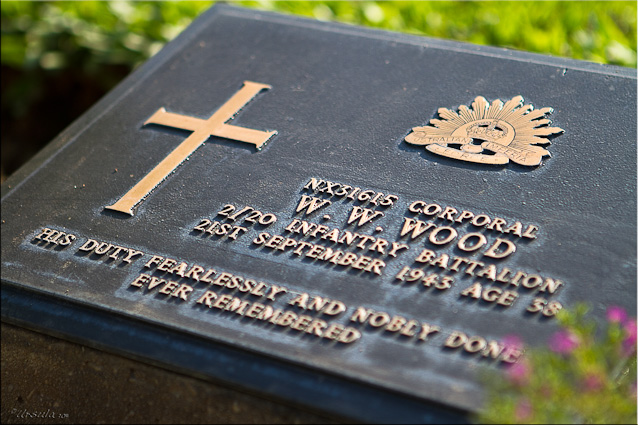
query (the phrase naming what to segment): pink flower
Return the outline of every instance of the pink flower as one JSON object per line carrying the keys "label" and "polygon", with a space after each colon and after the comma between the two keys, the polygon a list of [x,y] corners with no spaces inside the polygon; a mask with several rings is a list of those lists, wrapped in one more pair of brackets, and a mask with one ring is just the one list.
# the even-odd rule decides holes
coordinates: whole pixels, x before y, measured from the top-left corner
{"label": "pink flower", "polygon": [[578,345],[580,341],[577,336],[568,330],[562,330],[555,333],[550,340],[549,344],[551,350],[557,353],[562,354],[568,354],[572,352]]}
{"label": "pink flower", "polygon": [[604,384],[603,380],[601,378],[598,374],[590,374],[585,378],[584,382],[584,386],[587,391],[597,391],[602,389]]}
{"label": "pink flower", "polygon": [[523,360],[521,360],[511,365],[510,364],[506,371],[508,379],[515,385],[521,386],[527,383],[531,374],[531,369],[528,363]]}
{"label": "pink flower", "polygon": [[501,342],[504,346],[505,348],[512,349],[516,349],[521,350],[523,347],[523,343],[521,339],[521,338],[516,335],[507,335],[502,338]]}
{"label": "pink flower", "polygon": [[527,399],[522,399],[517,405],[515,409],[515,418],[519,423],[523,423],[527,421],[531,418],[532,414],[532,407]]}
{"label": "pink flower", "polygon": [[637,332],[636,321],[632,320],[627,320],[624,325],[624,329],[626,334],[625,339],[623,342],[623,347],[626,354],[630,354],[635,351],[635,347],[637,339]]}
{"label": "pink flower", "polygon": [[624,323],[627,318],[627,314],[626,310],[621,307],[617,306],[610,306],[607,310],[606,316],[608,321],[612,323]]}

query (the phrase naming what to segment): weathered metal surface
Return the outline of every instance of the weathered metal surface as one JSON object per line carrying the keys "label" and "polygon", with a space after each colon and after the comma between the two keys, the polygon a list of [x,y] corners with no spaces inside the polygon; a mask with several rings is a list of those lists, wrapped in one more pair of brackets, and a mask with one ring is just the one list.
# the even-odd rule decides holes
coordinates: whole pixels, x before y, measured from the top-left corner
{"label": "weathered metal surface", "polygon": [[[636,78],[634,70],[316,22],[217,5],[56,139],[48,148],[6,182],[2,189],[2,316],[8,321],[326,411],[367,421],[456,421],[480,407],[482,394],[475,373],[484,366],[495,371],[521,354],[498,344],[506,335],[519,334],[528,345],[542,344],[556,328],[552,316],[559,309],[586,300],[599,318],[610,304],[636,309]],[[494,131],[522,131],[519,120],[488,121],[478,114],[465,119],[466,139],[428,140],[429,151],[410,143],[410,134],[471,106],[480,95],[488,103],[520,97],[525,98],[510,111],[532,104],[540,110],[531,129],[525,142],[540,162],[539,167],[513,153]],[[260,151],[243,142],[236,128],[269,135]],[[245,82],[271,88],[234,103]],[[186,160],[167,157],[187,140],[195,141]],[[459,158],[436,155],[443,148],[457,149]],[[458,161],[466,154],[479,155],[486,161]],[[134,191],[125,208],[110,208]],[[143,191],[132,190],[147,178]],[[499,152],[513,161],[500,161]]]}

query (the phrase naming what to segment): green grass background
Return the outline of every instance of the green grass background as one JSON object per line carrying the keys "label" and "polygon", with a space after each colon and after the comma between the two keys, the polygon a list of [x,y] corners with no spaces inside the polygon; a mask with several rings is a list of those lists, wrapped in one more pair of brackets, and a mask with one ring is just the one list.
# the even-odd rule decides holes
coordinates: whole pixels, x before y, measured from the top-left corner
{"label": "green grass background", "polygon": [[[262,1],[232,1],[235,5],[305,16],[322,20],[336,21],[480,44],[499,46],[631,67],[636,67],[636,1],[489,1],[452,2],[448,1],[388,1],[384,2],[350,1]],[[198,14],[212,5],[210,1],[116,2],[92,1],[64,2],[1,1],[2,35],[2,64],[15,67],[57,69],[80,64],[89,67],[104,64],[136,64],[146,59],[185,28]]]}

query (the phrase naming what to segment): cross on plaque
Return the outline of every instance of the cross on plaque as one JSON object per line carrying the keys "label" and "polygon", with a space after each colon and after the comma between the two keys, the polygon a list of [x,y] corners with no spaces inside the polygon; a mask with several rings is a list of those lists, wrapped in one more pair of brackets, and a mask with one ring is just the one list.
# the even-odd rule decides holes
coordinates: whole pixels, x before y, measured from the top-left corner
{"label": "cross on plaque", "polygon": [[157,124],[192,131],[193,133],[187,138],[120,199],[115,204],[107,206],[105,208],[133,215],[133,208],[211,136],[221,137],[252,144],[259,150],[277,131],[262,131],[230,125],[226,123],[235,115],[255,96],[263,89],[271,89],[269,85],[244,80],[243,86],[207,120],[168,112],[162,107],[147,120],[144,125],[151,124]]}

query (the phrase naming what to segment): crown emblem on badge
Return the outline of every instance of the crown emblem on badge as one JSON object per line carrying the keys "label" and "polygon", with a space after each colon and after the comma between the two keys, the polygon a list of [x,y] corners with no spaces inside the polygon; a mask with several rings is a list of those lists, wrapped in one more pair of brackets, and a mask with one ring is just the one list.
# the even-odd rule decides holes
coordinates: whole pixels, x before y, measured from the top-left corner
{"label": "crown emblem on badge", "polygon": [[565,131],[558,127],[549,127],[551,121],[545,117],[554,111],[549,107],[535,110],[532,104],[524,104],[523,96],[516,96],[504,104],[499,98],[490,103],[480,95],[472,103],[470,108],[464,105],[458,106],[458,113],[446,108],[440,108],[437,113],[441,119],[430,119],[430,125],[412,128],[412,132],[405,137],[405,142],[416,145],[424,145],[428,151],[447,157],[470,162],[489,164],[507,164],[510,160],[521,165],[530,166],[538,166],[544,156],[551,156],[549,151],[539,145],[547,145],[551,142],[546,137]]}

